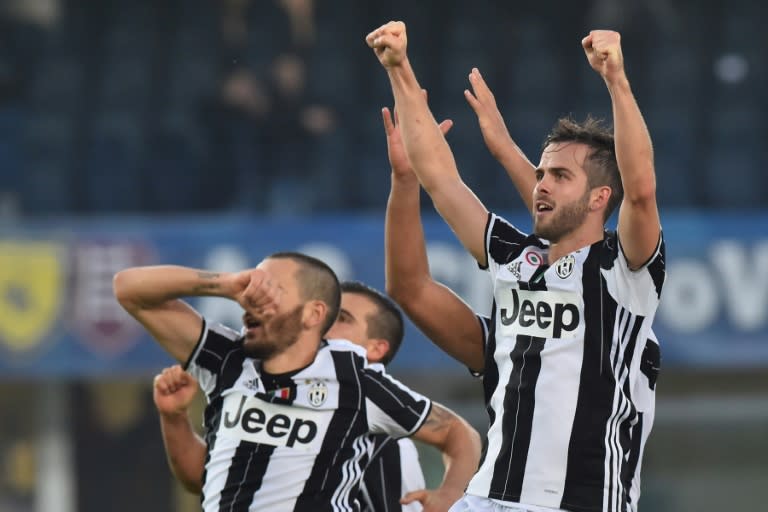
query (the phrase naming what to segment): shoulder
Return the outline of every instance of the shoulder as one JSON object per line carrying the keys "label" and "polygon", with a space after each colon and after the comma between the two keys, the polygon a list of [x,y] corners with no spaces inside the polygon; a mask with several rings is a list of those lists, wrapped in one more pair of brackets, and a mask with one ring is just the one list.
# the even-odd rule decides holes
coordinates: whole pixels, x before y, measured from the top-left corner
{"label": "shoulder", "polygon": [[350,352],[358,356],[365,358],[367,354],[364,348],[351,342],[351,341],[344,339],[328,339],[326,347],[330,352]]}
{"label": "shoulder", "polygon": [[549,246],[545,241],[532,234],[526,234],[520,230],[507,220],[495,214],[490,214],[486,233],[489,255],[496,263],[501,264],[507,263],[518,257],[526,247],[532,246],[545,249]]}

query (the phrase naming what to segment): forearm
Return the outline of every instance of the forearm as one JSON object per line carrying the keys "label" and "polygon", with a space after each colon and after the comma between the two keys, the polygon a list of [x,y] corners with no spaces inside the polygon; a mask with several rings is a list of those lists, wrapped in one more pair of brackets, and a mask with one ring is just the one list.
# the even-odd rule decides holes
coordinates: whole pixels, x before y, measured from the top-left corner
{"label": "forearm", "polygon": [[445,469],[443,481],[439,487],[444,491],[453,494],[457,500],[461,496],[478,467],[481,453],[481,442],[479,434],[464,420],[457,417],[448,434],[445,445],[442,450]]}
{"label": "forearm", "polygon": [[404,300],[421,286],[422,282],[430,277],[425,241],[420,210],[420,186],[418,180],[414,174],[402,176],[393,173],[385,220],[385,277],[387,293],[397,301]]}
{"label": "forearm", "polygon": [[504,144],[500,151],[493,155],[505,170],[525,204],[529,212],[533,210],[533,191],[536,184],[535,171],[535,167],[511,138],[508,144]]}
{"label": "forearm", "polygon": [[169,465],[173,474],[190,492],[198,494],[202,492],[202,478],[207,448],[205,443],[201,437],[197,435],[189,421],[187,414],[169,415],[160,414],[160,421],[163,440]]}
{"label": "forearm", "polygon": [[646,125],[626,77],[622,77],[613,83],[607,83],[612,102],[616,156],[623,184],[625,200],[632,202],[646,200],[655,196],[655,177],[653,163],[653,151],[650,136]]}
{"label": "forearm", "polygon": [[129,309],[148,309],[159,306],[171,300],[191,296],[215,296],[232,298],[233,293],[227,281],[230,274],[210,272],[185,267],[168,265],[129,268],[119,272],[115,275],[114,282],[115,295],[121,303]]}
{"label": "forearm", "polygon": [[387,69],[398,111],[401,132],[408,157],[421,183],[430,195],[444,180],[452,178],[459,179],[457,169],[451,150],[429,108],[409,61],[405,59],[401,65]]}

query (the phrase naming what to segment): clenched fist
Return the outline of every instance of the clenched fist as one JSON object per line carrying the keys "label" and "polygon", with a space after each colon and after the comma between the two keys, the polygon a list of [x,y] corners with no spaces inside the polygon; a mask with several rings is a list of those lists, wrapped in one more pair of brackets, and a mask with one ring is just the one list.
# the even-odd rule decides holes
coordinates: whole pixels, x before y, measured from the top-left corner
{"label": "clenched fist", "polygon": [[155,376],[153,388],[153,399],[160,414],[171,416],[185,414],[198,389],[197,381],[190,374],[186,372],[178,364],[165,369],[161,373]]}
{"label": "clenched fist", "polygon": [[592,68],[599,73],[604,80],[608,83],[612,83],[624,77],[624,69],[623,58],[620,41],[620,33],[607,30],[594,30],[582,40],[582,45]]}
{"label": "clenched fist", "polygon": [[386,68],[395,67],[401,65],[406,58],[407,39],[405,23],[398,21],[391,21],[373,31],[366,36],[366,42],[374,51],[381,64]]}

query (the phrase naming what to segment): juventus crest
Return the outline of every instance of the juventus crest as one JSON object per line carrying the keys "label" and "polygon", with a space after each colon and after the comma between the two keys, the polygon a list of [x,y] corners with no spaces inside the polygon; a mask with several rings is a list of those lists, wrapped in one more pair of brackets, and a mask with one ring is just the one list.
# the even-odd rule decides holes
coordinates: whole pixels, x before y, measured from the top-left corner
{"label": "juventus crest", "polygon": [[314,407],[319,407],[325,403],[328,393],[328,389],[326,385],[321,381],[315,381],[310,385],[308,395],[308,399],[310,404]]}
{"label": "juventus crest", "polygon": [[556,265],[556,273],[561,279],[565,279],[570,276],[573,271],[575,264],[575,257],[571,254],[569,254],[559,259]]}

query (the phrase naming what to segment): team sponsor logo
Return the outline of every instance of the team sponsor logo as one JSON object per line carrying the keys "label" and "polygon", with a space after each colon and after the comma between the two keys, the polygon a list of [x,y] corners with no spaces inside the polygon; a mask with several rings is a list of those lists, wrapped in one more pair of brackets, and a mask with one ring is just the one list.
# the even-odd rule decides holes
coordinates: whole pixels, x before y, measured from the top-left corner
{"label": "team sponsor logo", "polygon": [[575,265],[575,257],[571,254],[569,254],[559,259],[555,267],[557,276],[561,278],[561,279],[565,279],[571,275],[574,269]]}
{"label": "team sponsor logo", "polygon": [[580,298],[578,294],[569,292],[519,290],[515,288],[509,288],[498,295],[500,332],[504,336],[526,335],[544,338],[575,338],[580,320],[579,302]]}
{"label": "team sponsor logo", "polygon": [[326,427],[333,411],[323,412],[292,406],[272,403],[237,393],[232,393],[223,400],[222,419],[219,429],[219,436],[231,438],[278,447],[284,447],[311,451],[318,450],[322,441],[320,429]]}
{"label": "team sponsor logo", "polygon": [[325,383],[321,381],[315,381],[310,385],[308,393],[308,399],[310,404],[314,407],[318,407],[322,406],[325,402],[328,394],[328,389]]}
{"label": "team sponsor logo", "polygon": [[132,349],[144,337],[144,332],[140,325],[120,306],[113,296],[112,285],[113,274],[128,267],[147,264],[150,260],[150,252],[143,244],[127,242],[89,241],[77,244],[73,249],[72,292],[70,317],[77,340],[85,345],[92,351],[105,356],[115,357]]}
{"label": "team sponsor logo", "polygon": [[49,242],[25,241],[0,241],[0,345],[15,357],[37,352],[44,345],[59,313],[61,302],[60,298],[64,283],[63,258],[64,252],[61,246]]}

